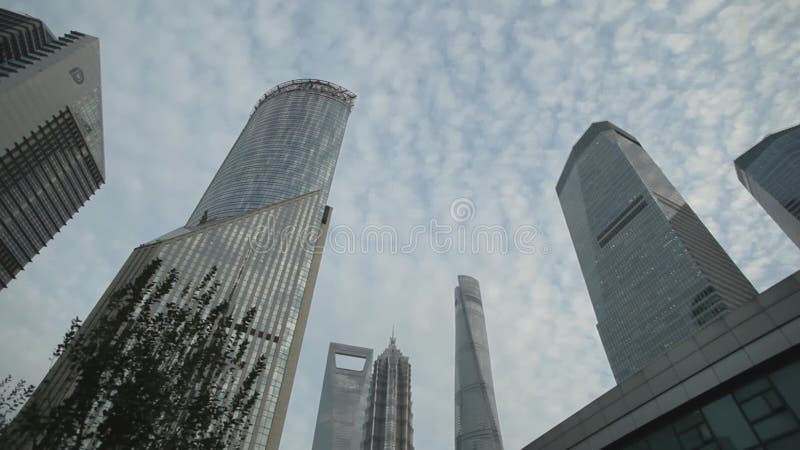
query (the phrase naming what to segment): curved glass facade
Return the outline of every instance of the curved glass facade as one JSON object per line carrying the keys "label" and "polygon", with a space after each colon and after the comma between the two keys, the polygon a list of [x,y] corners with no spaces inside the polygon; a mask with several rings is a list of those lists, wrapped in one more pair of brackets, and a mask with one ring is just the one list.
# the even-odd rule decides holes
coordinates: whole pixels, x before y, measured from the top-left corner
{"label": "curved glass facade", "polygon": [[187,226],[195,226],[202,222],[233,216],[320,189],[326,202],[346,125],[356,95],[339,86],[320,80],[294,80],[280,85],[266,93],[258,103],[249,120],[188,221]]}
{"label": "curved glass facade", "polygon": [[458,280],[459,285],[455,289],[455,309],[456,313],[455,330],[455,450],[481,449],[486,450],[502,450],[503,446],[495,399],[487,334],[479,285],[477,280],[469,276],[459,275]]}
{"label": "curved glass facade", "polygon": [[[278,450],[325,239],[331,209],[325,206],[347,120],[355,95],[341,87],[319,80],[295,80],[277,86],[262,97],[241,134],[192,215],[188,224],[136,249],[82,326],[90,330],[104,313],[109,295],[137,275],[156,256],[164,262],[159,276],[172,268],[178,269],[184,280],[196,280],[216,266],[221,295],[232,301],[234,322],[254,306],[258,310],[251,329],[251,345],[242,357],[241,373],[225,375],[230,386],[242,384],[244,374],[264,355],[266,367],[255,383],[259,397],[249,416],[250,428],[239,448],[250,450]],[[54,406],[68,391],[74,369],[65,358],[59,358],[34,396]],[[165,301],[178,298],[176,292],[165,297]]]}

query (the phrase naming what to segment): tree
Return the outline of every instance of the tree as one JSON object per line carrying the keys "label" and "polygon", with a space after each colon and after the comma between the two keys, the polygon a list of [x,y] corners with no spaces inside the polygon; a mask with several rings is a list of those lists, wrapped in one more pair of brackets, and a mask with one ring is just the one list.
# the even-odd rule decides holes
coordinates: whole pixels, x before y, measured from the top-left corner
{"label": "tree", "polygon": [[13,416],[32,394],[35,388],[35,386],[26,383],[26,381],[21,379],[14,382],[14,378],[10,375],[8,375],[0,381],[0,436],[8,425]]}
{"label": "tree", "polygon": [[195,285],[188,283],[178,292],[179,273],[174,269],[161,279],[154,279],[163,262],[157,259],[147,265],[138,277],[110,295],[101,315],[84,328],[76,318],[53,356],[64,358],[71,376],[69,387],[72,391],[54,407],[46,408],[36,393],[20,414],[19,427],[9,431],[10,439],[24,439],[36,449],[80,449],[88,447],[102,449],[219,449],[240,444],[249,426],[249,415],[258,397],[256,382],[266,365],[264,354],[245,374],[244,360],[251,338],[256,309],[249,310],[235,323],[229,299],[218,299],[219,284],[215,279],[215,267]]}

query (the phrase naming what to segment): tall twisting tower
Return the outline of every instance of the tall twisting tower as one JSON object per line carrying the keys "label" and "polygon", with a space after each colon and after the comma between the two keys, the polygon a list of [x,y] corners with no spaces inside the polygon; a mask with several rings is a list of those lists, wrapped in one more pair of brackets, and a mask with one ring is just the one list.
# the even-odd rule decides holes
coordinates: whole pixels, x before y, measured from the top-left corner
{"label": "tall twisting tower", "polygon": [[502,450],[503,447],[493,385],[488,339],[479,284],[477,280],[469,276],[458,275],[458,285],[455,290],[455,450]]}
{"label": "tall twisting tower", "polygon": [[411,389],[411,368],[408,357],[403,355],[396,345],[396,340],[394,333],[390,339],[389,345],[375,361],[369,393],[369,397],[365,417],[363,450],[414,450],[413,439]]}
{"label": "tall twisting tower", "polygon": [[[176,267],[184,279],[197,280],[216,265],[221,295],[234,305],[234,321],[238,320],[251,308],[257,308],[251,345],[242,359],[242,372],[249,371],[260,355],[266,355],[266,367],[256,384],[260,396],[251,413],[251,425],[242,449],[278,449],[331,211],[326,203],[347,120],[355,98],[354,94],[335,84],[318,80],[295,80],[280,85],[266,93],[258,102],[242,132],[186,225],[136,248],[85,322],[84,327],[92,327],[96,319],[102,315],[110,294],[138,275],[143,267],[155,258],[163,260],[159,276]],[[33,397],[56,401],[68,391],[63,374],[68,368],[61,358],[50,371]],[[242,383],[242,376],[232,382]]]}

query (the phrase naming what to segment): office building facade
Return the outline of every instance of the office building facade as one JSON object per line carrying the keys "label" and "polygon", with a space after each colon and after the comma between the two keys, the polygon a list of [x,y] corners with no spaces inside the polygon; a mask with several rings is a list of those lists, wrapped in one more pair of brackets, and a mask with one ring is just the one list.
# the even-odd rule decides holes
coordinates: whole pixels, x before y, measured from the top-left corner
{"label": "office building facade", "polygon": [[720,317],[728,311],[752,299],[756,293],[754,288],[634,137],[609,122],[593,123],[573,148],[557,184],[556,189],[598,322],[597,328],[615,378],[620,382],[643,367],[652,359]]}
{"label": "office building facade", "polygon": [[[234,306],[233,319],[238,322],[250,308],[257,308],[252,343],[243,358],[242,373],[248,372],[262,354],[266,356],[266,366],[256,383],[259,398],[250,415],[250,426],[241,449],[278,449],[331,211],[326,205],[330,181],[346,123],[355,95],[341,87],[319,80],[297,80],[278,86],[260,99],[243,132],[234,145],[220,170],[198,206],[203,213],[183,226],[135,249],[104,295],[83,324],[85,329],[104,316],[104,308],[113,292],[136,277],[144,266],[157,257],[164,261],[156,277],[164,277],[171,268],[178,269],[183,279],[196,280],[216,266],[221,298],[229,299]],[[43,403],[55,403],[69,391],[63,380],[68,368],[62,356],[54,365],[33,397]],[[263,167],[280,166],[287,172],[266,181],[253,174],[237,177],[228,172],[231,162],[244,161]],[[311,171],[324,179],[311,184],[309,175],[294,179],[291,170],[305,175],[310,167],[322,167]],[[230,381],[232,388],[244,382],[240,376]],[[179,291],[165,297],[164,301],[177,300]],[[273,139],[282,143],[280,152],[272,147]],[[303,127],[310,127],[304,138]],[[292,185],[296,180],[303,186]]]}
{"label": "office building facade", "polygon": [[455,292],[455,450],[471,450],[477,448],[485,450],[502,450],[503,446],[494,392],[487,332],[479,283],[472,277],[460,275]]}
{"label": "office building facade", "polygon": [[404,355],[396,345],[396,338],[392,335],[389,345],[375,361],[372,373],[364,425],[364,437],[361,449],[366,450],[413,450],[413,423],[411,392],[411,367],[408,357]]}
{"label": "office building facade", "polygon": [[753,300],[726,315],[652,360],[649,364],[526,446],[523,450],[606,450],[793,449],[800,448],[800,304],[800,271],[764,291]]}
{"label": "office building facade", "polygon": [[795,126],[768,136],[735,160],[736,173],[741,182],[794,243],[800,248],[800,125]]}
{"label": "office building facade", "polygon": [[336,343],[331,343],[329,348],[312,447],[312,450],[358,450],[360,446],[371,371],[373,353],[372,349]]}
{"label": "office building facade", "polygon": [[55,37],[44,23],[36,18],[0,9],[0,289],[4,288],[65,224],[105,181],[99,46],[97,38],[73,31],[61,37]]}

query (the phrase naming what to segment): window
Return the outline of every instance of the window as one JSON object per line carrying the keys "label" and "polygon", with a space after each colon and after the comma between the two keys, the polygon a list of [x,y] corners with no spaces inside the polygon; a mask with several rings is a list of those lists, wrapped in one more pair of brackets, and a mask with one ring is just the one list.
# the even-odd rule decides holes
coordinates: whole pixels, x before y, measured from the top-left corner
{"label": "window", "polygon": [[694,450],[718,449],[731,450],[786,450],[800,448],[800,423],[796,412],[800,405],[800,362],[795,362],[766,376],[741,384],[733,391],[684,414],[675,420],[652,431],[623,447],[616,443],[605,448],[622,448],[626,450]]}

